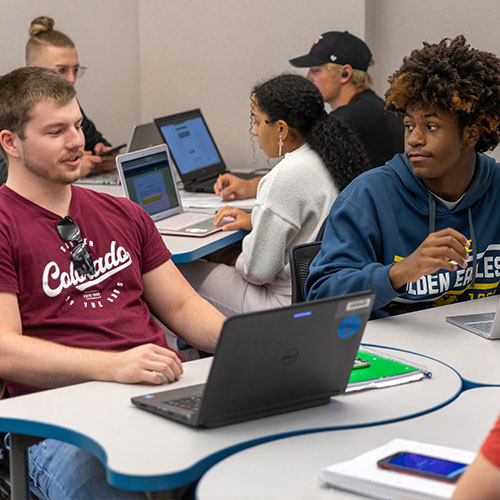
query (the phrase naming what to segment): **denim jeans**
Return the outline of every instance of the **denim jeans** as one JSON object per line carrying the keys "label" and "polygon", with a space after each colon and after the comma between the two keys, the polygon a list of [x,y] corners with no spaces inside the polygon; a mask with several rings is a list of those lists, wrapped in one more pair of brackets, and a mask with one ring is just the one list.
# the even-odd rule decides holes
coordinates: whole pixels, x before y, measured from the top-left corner
{"label": "denim jeans", "polygon": [[145,493],[118,489],[108,484],[105,477],[105,469],[101,462],[90,453],[73,445],[52,439],[48,439],[29,448],[29,474],[35,486],[33,490],[35,494],[39,498],[54,500],[77,499],[99,500],[106,499],[145,500],[147,497]]}

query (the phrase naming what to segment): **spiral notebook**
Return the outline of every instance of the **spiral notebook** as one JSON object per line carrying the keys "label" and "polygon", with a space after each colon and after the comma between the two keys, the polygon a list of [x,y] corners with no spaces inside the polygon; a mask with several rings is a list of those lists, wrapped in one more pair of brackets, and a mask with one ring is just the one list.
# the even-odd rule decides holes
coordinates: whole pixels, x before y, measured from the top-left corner
{"label": "spiral notebook", "polygon": [[403,439],[395,439],[384,445],[369,451],[350,460],[328,466],[320,471],[320,482],[326,485],[357,493],[374,498],[389,500],[418,500],[447,499],[451,497],[456,485],[439,481],[381,469],[377,465],[378,460],[402,450],[409,450],[413,452],[469,464],[474,460],[475,453],[459,449]]}
{"label": "spiral notebook", "polygon": [[358,352],[358,358],[369,363],[367,367],[353,370],[350,377],[346,392],[352,392],[362,390],[382,388],[399,385],[424,379],[431,378],[432,374],[425,366],[412,363],[412,364],[401,358],[388,356],[386,352],[383,354],[374,350],[364,348]]}

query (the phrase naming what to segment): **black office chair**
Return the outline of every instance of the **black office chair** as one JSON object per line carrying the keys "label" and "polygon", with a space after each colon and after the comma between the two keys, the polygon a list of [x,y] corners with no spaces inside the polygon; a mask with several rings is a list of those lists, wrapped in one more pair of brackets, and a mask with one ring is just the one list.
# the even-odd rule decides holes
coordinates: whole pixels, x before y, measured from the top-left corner
{"label": "black office chair", "polygon": [[294,246],[290,251],[290,268],[292,287],[292,303],[305,302],[305,285],[307,277],[309,273],[309,268],[312,261],[321,248],[321,240],[309,243]]}

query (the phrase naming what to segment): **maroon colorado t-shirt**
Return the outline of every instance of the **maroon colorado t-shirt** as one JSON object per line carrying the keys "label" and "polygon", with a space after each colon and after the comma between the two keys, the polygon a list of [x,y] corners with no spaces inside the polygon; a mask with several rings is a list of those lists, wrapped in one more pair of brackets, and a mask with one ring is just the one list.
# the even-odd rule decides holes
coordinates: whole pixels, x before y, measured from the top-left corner
{"label": "maroon colorado t-shirt", "polygon": [[[73,245],[61,239],[55,227],[61,217],[27,200],[4,185],[0,189],[0,291],[17,293],[24,334],[70,346],[113,351],[121,351],[146,343],[153,343],[167,348],[165,334],[157,323],[152,320],[147,306],[142,297],[142,274],[154,269],[171,257],[151,219],[140,207],[128,200],[73,186],[70,215],[80,228],[81,234],[92,254],[96,273],[90,277],[78,275],[69,257]],[[9,381],[5,381],[11,396],[41,390]]]}

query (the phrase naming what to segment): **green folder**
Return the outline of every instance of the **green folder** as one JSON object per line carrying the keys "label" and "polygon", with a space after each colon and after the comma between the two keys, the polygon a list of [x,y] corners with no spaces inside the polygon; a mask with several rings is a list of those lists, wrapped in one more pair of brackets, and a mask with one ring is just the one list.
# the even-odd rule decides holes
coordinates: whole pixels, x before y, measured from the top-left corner
{"label": "green folder", "polygon": [[358,357],[369,362],[370,366],[354,369],[352,370],[346,392],[364,389],[375,388],[397,385],[431,377],[432,375],[425,367],[421,367],[414,366],[402,360],[395,360],[387,357],[376,352],[360,351],[358,353]]}

